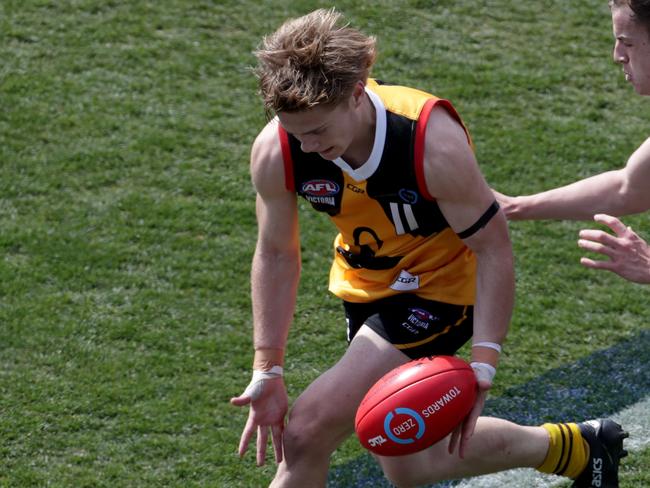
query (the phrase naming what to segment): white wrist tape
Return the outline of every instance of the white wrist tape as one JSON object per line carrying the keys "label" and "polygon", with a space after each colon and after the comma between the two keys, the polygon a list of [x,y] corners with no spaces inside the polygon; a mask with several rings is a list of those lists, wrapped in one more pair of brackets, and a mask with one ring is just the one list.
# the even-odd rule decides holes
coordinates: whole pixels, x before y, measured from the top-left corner
{"label": "white wrist tape", "polygon": [[242,396],[250,396],[251,400],[255,400],[259,398],[263,391],[265,379],[266,380],[283,376],[283,367],[275,365],[268,371],[253,370],[252,378],[251,381],[245,390]]}
{"label": "white wrist tape", "polygon": [[479,342],[472,344],[472,347],[483,347],[492,349],[498,352],[500,354],[502,350],[502,346],[500,344],[493,342],[489,342],[485,341],[483,342]]}
{"label": "white wrist tape", "polygon": [[479,362],[471,362],[470,365],[473,369],[479,381],[484,381],[492,384],[493,379],[496,374],[496,368],[490,364]]}

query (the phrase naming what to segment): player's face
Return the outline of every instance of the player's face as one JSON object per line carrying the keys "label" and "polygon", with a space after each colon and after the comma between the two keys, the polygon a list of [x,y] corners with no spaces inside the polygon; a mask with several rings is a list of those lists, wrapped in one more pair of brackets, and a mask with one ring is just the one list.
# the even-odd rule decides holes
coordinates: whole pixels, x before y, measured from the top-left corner
{"label": "player's face", "polygon": [[352,117],[350,103],[344,102],[334,107],[317,107],[299,112],[282,112],[277,115],[284,129],[300,141],[302,151],[309,153],[315,152],[325,159],[332,160],[343,155],[351,143],[352,139]]}
{"label": "player's face", "polygon": [[628,6],[621,6],[612,8],[612,20],[615,43],[613,54],[614,61],[621,65],[626,79],[631,83],[638,94],[645,95],[650,95],[650,33],[644,25],[633,17],[633,13]]}

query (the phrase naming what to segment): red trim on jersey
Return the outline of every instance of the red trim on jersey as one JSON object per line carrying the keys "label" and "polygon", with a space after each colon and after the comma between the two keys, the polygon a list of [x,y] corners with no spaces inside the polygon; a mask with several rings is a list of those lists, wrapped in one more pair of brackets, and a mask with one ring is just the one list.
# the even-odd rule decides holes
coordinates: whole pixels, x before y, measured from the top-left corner
{"label": "red trim on jersey", "polygon": [[425,180],[424,171],[424,156],[425,138],[427,123],[431,112],[433,108],[439,100],[435,99],[431,99],[426,102],[421,111],[417,122],[415,132],[414,155],[414,164],[417,183],[420,193],[430,200],[434,200],[434,198],[428,191]]}
{"label": "red trim on jersey", "polygon": [[289,141],[288,134],[279,123],[278,126],[278,133],[280,141],[284,165],[285,181],[286,189],[292,192],[295,192],[294,176],[293,169],[293,163]]}
{"label": "red trim on jersey", "polygon": [[442,99],[432,98],[425,103],[418,118],[415,131],[414,154],[414,165],[416,178],[420,193],[430,200],[436,200],[429,192],[426,185],[424,170],[424,155],[426,132],[427,125],[431,112],[435,106],[439,104],[446,109],[451,116],[459,122],[466,134],[469,143],[472,144],[469,134],[460,117],[452,105],[448,100]]}

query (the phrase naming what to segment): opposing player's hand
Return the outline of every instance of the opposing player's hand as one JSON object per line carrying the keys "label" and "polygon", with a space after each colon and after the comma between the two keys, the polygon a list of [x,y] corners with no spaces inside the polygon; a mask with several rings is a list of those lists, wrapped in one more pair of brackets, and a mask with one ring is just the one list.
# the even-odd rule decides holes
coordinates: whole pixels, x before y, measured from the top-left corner
{"label": "opposing player's hand", "polygon": [[262,384],[254,388],[250,385],[243,394],[237,397],[231,398],[230,403],[235,406],[241,406],[250,405],[249,415],[240,440],[238,451],[240,458],[245,454],[253,434],[257,432],[257,455],[256,459],[258,466],[264,465],[269,431],[271,431],[276,463],[280,463],[283,457],[282,444],[282,436],[284,425],[284,421],[288,408],[288,399],[285,385],[282,376],[273,378],[265,379]]}
{"label": "opposing player's hand", "polygon": [[507,218],[510,219],[514,216],[515,210],[515,201],[516,197],[509,196],[501,193],[491,188],[497,202]]}
{"label": "opposing player's hand", "polygon": [[472,409],[465,419],[451,434],[448,447],[448,452],[452,455],[457,447],[460,459],[464,458],[466,448],[473,434],[479,417],[482,413],[488,392],[491,386],[491,382],[479,378],[477,395],[475,403]]}
{"label": "opposing player's hand", "polygon": [[595,260],[585,257],[581,257],[581,263],[588,268],[609,270],[628,280],[638,283],[650,283],[650,248],[647,243],[632,230],[615,217],[603,214],[598,214],[593,217],[596,222],[606,225],[613,231],[614,235],[601,230],[586,229],[580,231],[578,243],[580,248],[607,256],[610,260]]}

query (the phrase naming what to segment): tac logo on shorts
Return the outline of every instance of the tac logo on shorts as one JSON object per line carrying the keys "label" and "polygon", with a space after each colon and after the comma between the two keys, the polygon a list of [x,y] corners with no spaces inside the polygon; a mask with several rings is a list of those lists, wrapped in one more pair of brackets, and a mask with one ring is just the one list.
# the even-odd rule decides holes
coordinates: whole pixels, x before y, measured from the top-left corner
{"label": "tac logo on shorts", "polygon": [[400,189],[398,193],[399,197],[407,204],[411,204],[409,205],[415,204],[418,200],[418,195],[415,191],[407,189]]}
{"label": "tac logo on shorts", "polygon": [[321,179],[311,180],[302,184],[301,191],[307,200],[313,203],[332,205],[335,205],[335,200],[334,196],[338,194],[340,190],[339,185],[333,181]]}

